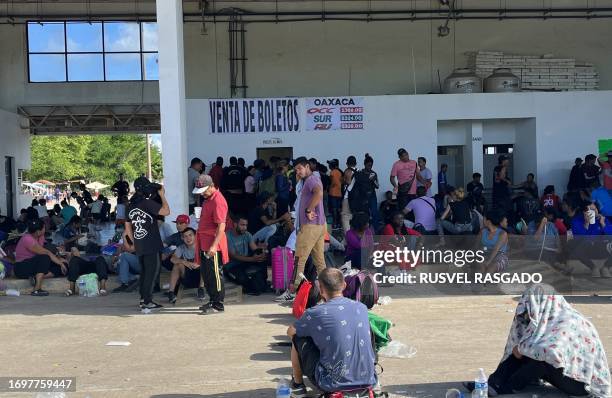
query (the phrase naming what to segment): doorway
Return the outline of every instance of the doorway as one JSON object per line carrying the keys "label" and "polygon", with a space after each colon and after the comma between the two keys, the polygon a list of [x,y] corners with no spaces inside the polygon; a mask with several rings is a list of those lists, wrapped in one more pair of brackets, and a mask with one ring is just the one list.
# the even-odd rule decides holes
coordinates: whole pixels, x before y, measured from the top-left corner
{"label": "doorway", "polygon": [[461,187],[465,186],[464,175],[464,146],[453,145],[455,146],[438,146],[438,169],[434,175],[434,183],[437,182],[437,172],[439,172],[442,164],[448,164],[447,177],[447,181],[450,186],[457,187]]}
{"label": "doorway", "polygon": [[262,159],[269,163],[270,157],[278,157],[282,159],[286,158],[293,159],[293,147],[268,147],[266,148],[257,148],[257,159]]}
{"label": "doorway", "polygon": [[6,204],[7,210],[6,215],[13,217],[15,216],[14,211],[15,196],[14,187],[14,175],[13,168],[14,158],[6,156],[5,159],[5,183],[6,189]]}
{"label": "doorway", "polygon": [[514,182],[514,162],[513,160],[514,144],[503,144],[501,145],[483,145],[483,180],[488,182],[491,186],[494,179],[493,173],[494,169],[498,164],[498,160],[501,155],[505,156],[510,160],[508,169],[506,175]]}

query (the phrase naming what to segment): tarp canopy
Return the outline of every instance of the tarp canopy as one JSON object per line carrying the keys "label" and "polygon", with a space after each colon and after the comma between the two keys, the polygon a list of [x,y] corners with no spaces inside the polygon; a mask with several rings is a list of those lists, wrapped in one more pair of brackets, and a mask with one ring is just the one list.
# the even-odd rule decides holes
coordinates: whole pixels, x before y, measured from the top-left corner
{"label": "tarp canopy", "polygon": [[34,183],[39,184],[52,186],[55,186],[56,184],[50,181],[46,180],[39,180]]}
{"label": "tarp canopy", "polygon": [[98,190],[103,189],[109,187],[109,185],[104,184],[100,182],[94,181],[96,182],[92,182],[86,185],[86,188],[91,189]]}

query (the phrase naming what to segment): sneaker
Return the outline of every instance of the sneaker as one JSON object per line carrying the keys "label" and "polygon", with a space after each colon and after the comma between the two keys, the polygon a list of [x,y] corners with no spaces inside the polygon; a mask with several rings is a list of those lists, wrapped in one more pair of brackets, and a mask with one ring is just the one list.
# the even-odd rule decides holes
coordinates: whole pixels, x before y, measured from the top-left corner
{"label": "sneaker", "polygon": [[142,310],[144,307],[144,300],[141,299],[138,306],[138,310]]}
{"label": "sneaker", "polygon": [[205,296],[205,292],[204,288],[201,288],[201,287],[197,289],[197,298],[202,301],[204,300]]}
{"label": "sneaker", "polygon": [[287,289],[284,293],[278,296],[274,299],[274,301],[282,303],[283,302],[292,302],[295,298],[295,294],[292,293],[288,290]]}
{"label": "sneaker", "polygon": [[200,315],[204,315],[211,314],[220,313],[224,312],[224,308],[223,304],[219,303],[212,303],[207,306],[202,306],[204,307]]}
{"label": "sneaker", "polygon": [[144,304],[143,303],[142,308],[143,310],[147,309],[151,311],[154,310],[158,310],[164,307],[163,306],[163,305],[151,301],[150,303]]}
{"label": "sneaker", "polygon": [[114,291],[111,292],[116,293],[126,292],[129,286],[128,284],[121,284],[120,286],[112,290]]}
{"label": "sneaker", "polygon": [[169,303],[174,304],[176,304],[177,298],[174,292],[172,291],[171,291],[167,292],[167,294]]}
{"label": "sneaker", "polygon": [[45,296],[49,296],[49,292],[42,289],[38,289],[40,290],[35,290],[31,292],[31,296],[35,296],[40,297]]}
{"label": "sneaker", "polygon": [[297,383],[292,379],[290,387],[291,389],[291,398],[303,398],[308,397],[307,391],[306,387],[304,383]]}
{"label": "sneaker", "polygon": [[604,266],[601,270],[601,277],[604,278],[612,278],[612,274],[610,272],[609,268],[605,267]]}

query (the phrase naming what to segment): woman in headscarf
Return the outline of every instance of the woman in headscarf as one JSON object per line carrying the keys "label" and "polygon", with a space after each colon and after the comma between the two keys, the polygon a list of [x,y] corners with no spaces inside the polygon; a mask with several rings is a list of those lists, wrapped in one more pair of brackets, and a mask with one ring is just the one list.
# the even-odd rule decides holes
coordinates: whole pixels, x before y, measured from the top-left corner
{"label": "woman in headscarf", "polygon": [[[519,301],[502,360],[496,371],[489,378],[489,395],[513,394],[524,389],[529,384],[541,379],[549,383],[564,393],[573,396],[590,396],[598,398],[610,397],[610,375],[606,355],[598,334],[593,324],[567,303],[563,296],[557,294],[550,285],[533,285],[525,291]],[[473,383],[465,383],[468,389],[473,389]]]}

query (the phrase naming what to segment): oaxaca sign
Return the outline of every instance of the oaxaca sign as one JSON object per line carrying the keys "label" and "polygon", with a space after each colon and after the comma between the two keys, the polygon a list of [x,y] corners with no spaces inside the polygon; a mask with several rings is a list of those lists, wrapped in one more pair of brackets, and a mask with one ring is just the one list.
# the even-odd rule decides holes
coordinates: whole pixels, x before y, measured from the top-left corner
{"label": "oaxaca sign", "polygon": [[214,134],[239,134],[281,132],[296,132],[301,129],[299,99],[295,98],[277,99],[221,99],[209,100],[210,132]]}
{"label": "oaxaca sign", "polygon": [[324,98],[309,98],[305,99],[306,118],[306,130],[311,131],[340,130],[363,130],[365,114],[364,109],[364,97],[344,97],[332,98],[326,97]]}

